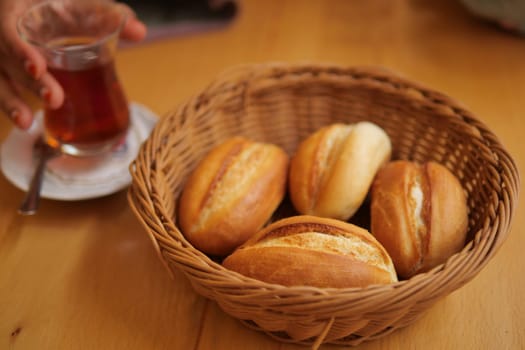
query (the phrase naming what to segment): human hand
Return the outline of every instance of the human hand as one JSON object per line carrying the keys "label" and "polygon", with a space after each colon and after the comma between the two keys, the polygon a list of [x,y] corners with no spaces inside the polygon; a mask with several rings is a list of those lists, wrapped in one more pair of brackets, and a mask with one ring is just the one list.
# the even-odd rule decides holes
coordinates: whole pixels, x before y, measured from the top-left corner
{"label": "human hand", "polygon": [[[47,107],[53,109],[59,108],[62,104],[64,99],[64,90],[47,70],[45,59],[37,49],[21,39],[17,32],[16,24],[19,17],[32,5],[43,0],[0,0],[0,114],[6,114],[16,126],[22,129],[26,129],[30,127],[33,121],[32,111],[22,97],[23,91],[28,91],[40,98]],[[126,23],[121,33],[121,39],[133,41],[140,41],[146,36],[146,26],[137,19],[133,11],[127,6],[119,3],[129,14]]]}

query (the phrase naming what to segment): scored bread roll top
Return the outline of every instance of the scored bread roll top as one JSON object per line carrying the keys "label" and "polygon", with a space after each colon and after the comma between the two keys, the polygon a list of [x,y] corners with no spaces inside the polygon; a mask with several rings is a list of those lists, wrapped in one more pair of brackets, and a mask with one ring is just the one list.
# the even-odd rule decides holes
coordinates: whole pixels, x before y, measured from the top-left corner
{"label": "scored bread roll top", "polygon": [[383,245],[389,253],[400,276],[406,278],[428,270],[442,263],[449,257],[460,250],[465,243],[468,220],[468,211],[465,194],[459,181],[446,167],[434,162],[419,164],[408,161],[395,161],[386,165],[379,171],[372,187],[371,212],[371,232]]}
{"label": "scored bread roll top", "polygon": [[387,134],[378,126],[369,122],[360,122],[352,125],[340,124],[333,124],[322,128],[305,139],[299,146],[291,161],[289,177],[289,183],[290,195],[292,202],[299,213],[333,218],[347,221],[358,209],[365,199],[375,175],[379,168],[391,158],[391,143]]}
{"label": "scored bread roll top", "polygon": [[263,226],[281,202],[286,191],[286,182],[289,157],[282,149],[273,144],[259,143],[240,137],[233,137],[210,151],[201,161],[190,176],[182,192],[179,204],[178,217],[180,227],[183,234],[197,249],[212,255],[226,255],[243,243]]}
{"label": "scored bread roll top", "polygon": [[397,281],[397,277],[390,257],[378,241],[366,230],[354,225],[339,220],[310,216],[294,216],[276,221],[259,232],[224,260],[223,265],[227,268],[249,277],[266,282],[290,286],[306,286],[342,288],[349,287],[364,287],[375,284],[385,284]]}

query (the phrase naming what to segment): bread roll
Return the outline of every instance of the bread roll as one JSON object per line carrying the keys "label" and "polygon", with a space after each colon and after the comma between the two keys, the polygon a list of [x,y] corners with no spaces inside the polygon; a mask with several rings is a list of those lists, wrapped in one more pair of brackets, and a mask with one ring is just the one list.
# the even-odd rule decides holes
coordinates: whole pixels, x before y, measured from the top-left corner
{"label": "bread roll", "polygon": [[275,145],[262,143],[257,143],[241,137],[234,137],[215,148],[200,162],[187,181],[181,195],[178,212],[179,225],[184,236],[198,249],[205,253],[219,256],[228,254],[259,230],[271,216],[282,200],[286,191],[286,183],[289,157],[282,149]]}
{"label": "bread roll", "polygon": [[347,221],[355,213],[364,201],[377,170],[390,159],[391,151],[391,143],[387,134],[377,125],[367,122],[360,122],[352,125],[338,124],[333,124],[320,129],[301,143],[291,161],[289,179],[289,185],[290,197],[294,206],[299,213],[333,218]]}
{"label": "bread roll", "polygon": [[383,245],[391,256],[399,276],[404,278],[408,278],[420,272],[426,271],[440,264],[463,247],[466,237],[468,218],[466,199],[465,194],[459,181],[446,167],[434,162],[429,162],[422,165],[407,161],[394,161],[383,167],[378,173],[372,187],[371,196],[371,232]]}
{"label": "bread roll", "polygon": [[364,287],[370,285],[397,282],[397,277],[391,259],[379,242],[367,231],[354,225],[339,220],[309,216],[295,216],[280,220],[264,228],[224,260],[223,265],[227,268],[249,277],[263,281],[288,286],[307,286],[340,288],[351,287]]}

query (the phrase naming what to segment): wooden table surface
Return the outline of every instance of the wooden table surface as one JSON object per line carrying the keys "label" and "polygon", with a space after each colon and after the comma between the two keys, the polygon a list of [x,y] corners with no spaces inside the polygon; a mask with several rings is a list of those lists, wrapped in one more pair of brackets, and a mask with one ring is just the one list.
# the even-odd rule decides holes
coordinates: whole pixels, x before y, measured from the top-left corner
{"label": "wooden table surface", "polygon": [[[509,34],[472,17],[456,1],[388,0],[359,1],[337,0],[324,1],[255,0],[242,2],[236,20],[224,29],[148,43],[119,51],[117,60],[120,76],[130,99],[143,103],[162,115],[202,88],[222,70],[240,63],[274,61],[299,62],[328,62],[346,65],[382,65],[455,98],[476,114],[497,134],[518,164],[521,174],[525,174],[525,39]],[[37,216],[21,217],[15,212],[24,194],[0,175],[0,349],[303,349],[301,345],[281,344],[261,333],[249,329],[194,292],[185,277],[179,272],[172,281],[157,257],[148,237],[128,206],[125,191],[97,199],[78,202],[44,200]],[[525,218],[520,200],[508,239],[493,259],[470,283],[439,301],[416,323],[376,341],[363,344],[359,349],[525,349],[525,266],[522,261],[525,242]],[[0,115],[0,139],[4,140],[12,126]],[[343,347],[324,345],[324,349],[339,349]]]}

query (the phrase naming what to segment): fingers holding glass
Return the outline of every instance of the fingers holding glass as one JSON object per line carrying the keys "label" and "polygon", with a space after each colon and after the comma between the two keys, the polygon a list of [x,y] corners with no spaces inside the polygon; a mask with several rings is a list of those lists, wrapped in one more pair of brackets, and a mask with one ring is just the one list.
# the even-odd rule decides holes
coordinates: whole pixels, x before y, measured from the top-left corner
{"label": "fingers holding glass", "polygon": [[13,121],[15,125],[23,129],[27,129],[32,124],[32,112],[23,97],[24,92],[28,91],[40,99],[48,108],[55,109],[61,106],[64,99],[64,93],[62,88],[54,78],[45,70],[41,73],[37,70],[36,65],[27,59],[17,61],[5,59],[2,63],[0,70],[0,109]]}
{"label": "fingers holding glass", "polygon": [[33,118],[31,110],[24,101],[20,93],[21,88],[17,83],[12,81],[4,74],[0,72],[0,111],[6,114],[13,123],[18,127],[22,129],[27,129],[31,126]]}
{"label": "fingers holding glass", "polygon": [[56,82],[46,75],[46,64],[45,60],[37,50],[21,40],[17,32],[15,18],[4,18],[0,32],[0,110],[6,114],[13,121],[15,125],[23,129],[28,128],[32,122],[32,114],[31,110],[23,98],[24,93],[28,91],[40,97],[45,94],[54,105],[61,103],[61,99],[63,95],[60,90],[57,94],[57,86]]}

